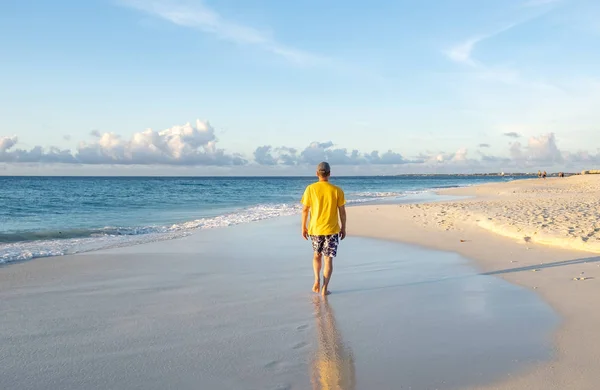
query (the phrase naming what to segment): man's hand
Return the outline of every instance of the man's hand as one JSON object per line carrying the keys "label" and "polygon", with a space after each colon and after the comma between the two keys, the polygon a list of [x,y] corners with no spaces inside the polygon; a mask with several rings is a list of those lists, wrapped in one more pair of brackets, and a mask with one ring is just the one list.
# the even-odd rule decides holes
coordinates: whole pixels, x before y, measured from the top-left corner
{"label": "man's hand", "polygon": [[343,205],[338,207],[341,225],[341,230],[339,234],[342,241],[346,236],[346,213],[345,206]]}
{"label": "man's hand", "polygon": [[307,222],[309,214],[310,208],[309,206],[305,205],[303,206],[302,215],[302,237],[306,240],[308,240],[308,235]]}

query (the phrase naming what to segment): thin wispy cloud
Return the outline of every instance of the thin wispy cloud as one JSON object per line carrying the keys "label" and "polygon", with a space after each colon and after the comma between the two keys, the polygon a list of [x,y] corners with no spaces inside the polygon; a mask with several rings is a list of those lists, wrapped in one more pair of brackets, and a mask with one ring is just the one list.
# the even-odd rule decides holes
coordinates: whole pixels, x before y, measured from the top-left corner
{"label": "thin wispy cloud", "polygon": [[474,37],[467,40],[450,48],[446,53],[449,58],[455,62],[464,64],[472,66],[476,65],[475,62],[471,57],[472,52],[476,44],[483,40],[487,38],[487,36],[480,36],[478,37]]}
{"label": "thin wispy cloud", "polygon": [[191,1],[147,0],[119,0],[120,4],[157,17],[182,27],[200,30],[205,33],[213,35],[218,38],[236,44],[253,46],[281,57],[294,64],[306,66],[323,65],[331,62],[328,58],[292,47],[279,42],[269,34],[251,26],[243,25],[227,19],[214,10],[207,6],[200,0]]}
{"label": "thin wispy cloud", "polygon": [[452,61],[471,66],[475,66],[479,63],[471,56],[477,44],[481,43],[483,41],[497,36],[522,23],[512,23],[501,28],[491,33],[478,35],[471,37],[464,41],[453,46],[444,52]]}
{"label": "thin wispy cloud", "polygon": [[[522,12],[526,15],[522,19],[504,26],[491,32],[478,34],[468,38],[463,41],[458,43],[443,52],[452,60],[452,61],[472,66],[479,65],[472,55],[476,46],[482,42],[498,36],[516,27],[518,27],[546,15],[551,10],[545,9],[530,13],[532,12]],[[521,5],[524,7],[533,8],[559,2],[562,0],[531,0]]]}
{"label": "thin wispy cloud", "polygon": [[[463,66],[467,66],[472,69],[471,75],[478,80],[514,86],[518,86],[543,91],[555,91],[560,90],[560,87],[544,80],[540,80],[533,77],[523,77],[520,71],[504,64],[499,65],[495,64],[489,64],[484,61],[476,59],[474,53],[477,46],[488,40],[495,38],[508,31],[524,25],[540,18],[553,11],[554,7],[540,7],[542,5],[560,2],[562,0],[530,0],[525,4],[529,4],[529,8],[540,8],[533,11],[522,11],[522,18],[515,22],[506,25],[490,33],[475,35],[453,46],[449,49],[443,52],[450,60]],[[514,59],[506,59],[504,63],[510,63]]]}

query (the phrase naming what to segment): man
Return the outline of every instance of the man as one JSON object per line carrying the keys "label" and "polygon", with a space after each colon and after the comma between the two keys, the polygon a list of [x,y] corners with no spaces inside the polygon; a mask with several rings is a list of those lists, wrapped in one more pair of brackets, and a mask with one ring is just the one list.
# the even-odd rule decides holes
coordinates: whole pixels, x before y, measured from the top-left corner
{"label": "man", "polygon": [[[307,187],[302,198],[303,209],[302,216],[302,237],[307,240],[310,236],[314,252],[313,265],[315,280],[313,291],[317,293],[321,292],[324,296],[330,294],[328,288],[333,270],[333,258],[336,257],[339,240],[343,240],[346,236],[346,217],[344,192],[338,187],[329,183],[331,171],[330,166],[327,162],[322,162],[317,167],[318,182],[312,184]],[[320,274],[324,256],[325,262],[322,287],[320,281]],[[310,212],[310,219],[308,229],[306,224]]]}

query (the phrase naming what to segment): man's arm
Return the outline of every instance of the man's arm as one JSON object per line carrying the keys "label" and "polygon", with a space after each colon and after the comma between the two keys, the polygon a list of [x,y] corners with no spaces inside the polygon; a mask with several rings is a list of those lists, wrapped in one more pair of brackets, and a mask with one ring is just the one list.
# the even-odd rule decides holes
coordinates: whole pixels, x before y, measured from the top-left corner
{"label": "man's arm", "polygon": [[301,204],[303,205],[302,214],[302,227],[301,231],[302,237],[306,240],[308,239],[308,235],[307,222],[309,214],[310,207],[312,202],[311,201],[311,195],[310,186],[305,189],[305,190],[301,200]]}
{"label": "man's arm", "polygon": [[338,207],[341,224],[340,238],[343,240],[346,236],[346,213],[345,206],[343,205]]}
{"label": "man's arm", "polygon": [[306,205],[303,205],[302,216],[302,234],[303,238],[307,240],[308,238],[308,234],[307,223],[310,207]]}

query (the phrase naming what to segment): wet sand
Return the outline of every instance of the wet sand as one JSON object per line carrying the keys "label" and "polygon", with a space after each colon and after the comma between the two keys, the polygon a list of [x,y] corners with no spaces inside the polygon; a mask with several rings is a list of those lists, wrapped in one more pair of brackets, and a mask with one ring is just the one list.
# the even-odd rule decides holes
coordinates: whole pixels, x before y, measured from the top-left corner
{"label": "wet sand", "polygon": [[[333,388],[456,389],[493,383],[511,375],[519,375],[554,358],[550,337],[559,324],[557,316],[534,292],[475,270],[467,259],[453,253],[436,251],[389,241],[349,236],[341,245],[331,286],[333,294],[326,299],[312,294],[311,246],[300,238],[297,217],[280,219],[202,232],[183,239],[65,257],[42,259],[0,267],[0,388],[13,389],[306,389]],[[351,223],[360,218],[353,208]]]}
{"label": "wet sand", "polygon": [[585,175],[567,178],[523,180],[442,191],[444,195],[462,196],[469,199],[414,205],[383,205],[352,208],[349,213],[349,234],[409,242],[423,247],[454,252],[473,260],[480,271],[526,288],[538,294],[561,315],[561,326],[553,337],[555,356],[550,362],[534,366],[517,375],[513,373],[489,385],[471,387],[481,389],[598,389],[597,365],[600,360],[600,346],[596,334],[600,324],[600,316],[595,308],[600,291],[600,265],[598,231],[598,195],[600,191],[600,176]]}

